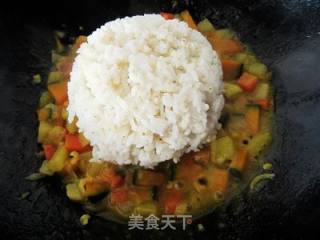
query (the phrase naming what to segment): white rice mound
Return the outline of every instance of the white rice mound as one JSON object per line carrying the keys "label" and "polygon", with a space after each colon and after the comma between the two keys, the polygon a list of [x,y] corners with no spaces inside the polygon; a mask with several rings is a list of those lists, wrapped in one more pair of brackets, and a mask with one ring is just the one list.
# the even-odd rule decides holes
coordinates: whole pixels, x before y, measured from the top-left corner
{"label": "white rice mound", "polygon": [[68,88],[69,106],[69,123],[76,116],[78,120],[77,125],[93,146],[93,161],[109,161],[119,164],[135,164],[151,168],[161,162],[171,159],[177,162],[182,154],[192,150],[196,151],[202,144],[215,137],[217,130],[220,126],[218,120],[224,104],[222,74],[221,64],[216,53],[203,35],[187,26],[187,24],[178,20],[167,20],[156,14],[148,14],[141,16],[128,17],[109,22],[96,30],[88,38],[88,42],[81,45],[74,63]]}

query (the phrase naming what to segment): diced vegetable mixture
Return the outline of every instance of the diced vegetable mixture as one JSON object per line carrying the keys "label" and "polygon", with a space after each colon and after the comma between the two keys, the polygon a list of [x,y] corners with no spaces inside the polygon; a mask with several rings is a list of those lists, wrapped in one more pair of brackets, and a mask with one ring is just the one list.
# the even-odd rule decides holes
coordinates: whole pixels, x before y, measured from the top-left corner
{"label": "diced vegetable mixture", "polygon": [[229,29],[216,29],[207,18],[196,24],[188,11],[184,11],[179,15],[174,15],[170,13],[160,13],[164,18],[169,20],[178,17],[182,20],[187,22],[190,27],[199,31],[207,38],[219,55],[222,63],[226,103],[220,120],[222,127],[218,133],[217,138],[197,152],[192,152],[184,155],[178,164],[168,161],[161,164],[152,170],[134,166],[119,166],[109,163],[102,163],[90,162],[92,149],[89,142],[84,135],[78,132],[75,119],[71,124],[67,122],[68,113],[66,109],[68,105],[67,84],[76,50],[86,40],[86,36],[79,36],[71,47],[67,48],[59,43],[57,51],[53,52],[52,58],[54,65],[47,78],[48,88],[42,94],[39,102],[38,117],[39,121],[38,142],[42,144],[45,158],[38,172],[47,175],[59,174],[66,186],[66,194],[72,200],[94,208],[98,212],[107,212],[120,218],[126,218],[132,214],[140,214],[145,216],[151,214],[159,215],[164,214],[189,214],[196,215],[210,210],[217,206],[243,186],[247,184],[256,175],[258,167],[263,165],[259,157],[271,140],[272,96],[270,82],[271,74],[265,65],[261,63],[248,47],[239,41],[234,32]]}

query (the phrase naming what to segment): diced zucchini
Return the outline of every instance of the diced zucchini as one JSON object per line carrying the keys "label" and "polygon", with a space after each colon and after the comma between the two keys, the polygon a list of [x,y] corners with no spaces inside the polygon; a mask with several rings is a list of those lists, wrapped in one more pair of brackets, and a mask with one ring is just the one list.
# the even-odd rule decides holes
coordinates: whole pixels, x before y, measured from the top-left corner
{"label": "diced zucchini", "polygon": [[216,150],[215,163],[222,166],[228,161],[231,161],[235,153],[235,149],[233,141],[231,137],[227,136],[226,136],[216,140]]}
{"label": "diced zucchini", "polygon": [[47,137],[49,133],[53,127],[53,125],[45,121],[40,121],[39,123],[38,136],[37,140],[39,143],[43,143]]}
{"label": "diced zucchini", "polygon": [[50,84],[59,82],[64,80],[64,76],[62,72],[58,71],[52,71],[51,73],[50,71],[48,78],[47,83]]}
{"label": "diced zucchini", "polygon": [[33,76],[33,82],[34,84],[38,84],[41,83],[41,79],[42,81],[40,74],[37,74]]}
{"label": "diced zucchini", "polygon": [[235,33],[230,29],[220,29],[215,31],[215,35],[222,38],[232,39],[236,37]]}
{"label": "diced zucchini", "polygon": [[259,83],[254,93],[256,99],[267,99],[269,95],[270,89],[270,88],[269,84],[265,83]]}
{"label": "diced zucchini", "polygon": [[257,62],[250,64],[247,69],[248,72],[256,76],[260,79],[262,80],[266,80],[267,79],[267,75],[268,71],[266,65],[263,64],[258,62]]}
{"label": "diced zucchini", "polygon": [[81,225],[85,226],[86,225],[88,224],[91,217],[89,214],[84,214],[80,217],[80,221]]}
{"label": "diced zucchini", "polygon": [[47,91],[46,91],[42,93],[39,101],[39,107],[41,108],[48,104],[53,102],[53,98],[49,92]]}
{"label": "diced zucchini", "polygon": [[156,215],[157,211],[157,206],[155,202],[154,201],[150,201],[150,202],[143,203],[135,207],[133,212],[137,215],[139,214],[143,216],[147,216],[152,215],[150,214]]}
{"label": "diced zucchini", "polygon": [[241,86],[240,88],[237,84],[229,83],[224,83],[224,88],[225,96],[228,98],[232,98],[241,93],[242,91]]}
{"label": "diced zucchini", "polygon": [[249,153],[249,155],[253,157],[258,156],[258,155],[271,141],[272,140],[271,133],[267,132],[254,136],[253,138],[252,138],[247,146],[247,149]]}
{"label": "diced zucchini", "polygon": [[248,55],[247,53],[239,53],[235,55],[234,58],[235,60],[242,64],[244,63]]}
{"label": "diced zucchini", "polygon": [[52,157],[48,162],[48,168],[54,172],[58,172],[62,170],[64,168],[65,164],[68,159],[69,154],[64,145],[59,145],[57,149]]}
{"label": "diced zucchini", "polygon": [[39,172],[46,175],[52,176],[54,173],[51,169],[48,168],[48,160],[44,160],[42,163],[41,168],[40,166]]}
{"label": "diced zucchini", "polygon": [[69,199],[73,200],[74,201],[80,201],[84,200],[84,199],[83,195],[82,195],[77,183],[78,182],[74,182],[74,183],[67,184],[66,187],[66,193]]}
{"label": "diced zucchini", "polygon": [[199,22],[197,26],[198,30],[202,32],[214,31],[215,29],[211,22],[206,18],[205,19]]}

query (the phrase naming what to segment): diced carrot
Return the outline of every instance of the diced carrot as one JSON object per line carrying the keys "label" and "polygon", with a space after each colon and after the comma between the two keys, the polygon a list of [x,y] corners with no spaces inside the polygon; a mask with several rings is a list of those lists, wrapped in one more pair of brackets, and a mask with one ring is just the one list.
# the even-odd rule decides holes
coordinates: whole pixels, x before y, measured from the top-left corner
{"label": "diced carrot", "polygon": [[169,20],[174,19],[174,15],[170,13],[162,12],[160,12],[160,14],[164,19]]}
{"label": "diced carrot", "polygon": [[270,108],[270,103],[268,99],[257,99],[259,100],[255,100],[255,103],[259,105],[262,109],[266,110]]}
{"label": "diced carrot", "polygon": [[210,188],[212,192],[218,192],[222,193],[226,192],[228,186],[229,178],[229,174],[227,170],[215,168],[210,171],[209,172],[208,176],[209,188]]}
{"label": "diced carrot", "polygon": [[207,165],[210,160],[211,154],[210,148],[208,147],[204,147],[206,148],[203,148],[197,152],[194,153],[194,158],[195,162],[199,163],[203,165]]}
{"label": "diced carrot", "polygon": [[138,170],[138,172],[135,181],[136,184],[142,186],[158,186],[164,183],[165,182],[165,178],[164,174],[150,170],[148,170],[140,169],[142,170]]}
{"label": "diced carrot", "polygon": [[191,153],[184,154],[181,158],[181,161],[177,164],[176,169],[176,177],[177,179],[181,179],[187,182],[192,183],[199,175],[202,171],[202,166],[194,161],[194,157],[195,153],[191,152]]}
{"label": "diced carrot", "polygon": [[121,204],[130,201],[130,202],[138,204],[144,202],[153,200],[152,199],[152,195],[151,190],[150,188],[136,187],[119,187],[121,188],[116,188],[112,190],[110,196],[110,200],[111,204]]}
{"label": "diced carrot", "polygon": [[55,148],[57,147],[51,144],[44,144],[43,147],[46,160],[50,160],[53,155],[55,152],[57,148]]}
{"label": "diced carrot", "polygon": [[187,23],[190,28],[197,29],[197,26],[194,21],[188,10],[185,10],[181,12],[180,15],[184,22],[185,21]]}
{"label": "diced carrot", "polygon": [[251,133],[254,134],[258,133],[260,124],[260,108],[257,106],[251,106],[247,108],[246,114],[245,116],[248,127]]}
{"label": "diced carrot", "polygon": [[167,214],[174,214],[177,207],[182,200],[183,198],[183,196],[182,191],[174,188],[170,188],[172,189],[167,189],[162,192],[162,194],[160,197],[160,201],[162,204],[164,209],[164,213]]}
{"label": "diced carrot", "polygon": [[213,36],[214,37],[210,36],[208,38],[209,41],[212,45],[214,49],[218,52],[220,56],[223,55],[234,55],[243,51],[243,46],[238,42],[234,40],[230,39]]}
{"label": "diced carrot", "polygon": [[231,163],[230,168],[233,169],[234,169],[240,172],[243,172],[247,165],[248,155],[248,151],[245,149],[240,149],[236,154],[236,155],[232,162]]}
{"label": "diced carrot", "polygon": [[115,170],[111,168],[106,168],[101,172],[97,178],[99,182],[107,183],[112,188],[118,187],[122,185],[124,183],[124,179],[120,175],[116,174]]}
{"label": "diced carrot", "polygon": [[84,148],[83,147],[78,137],[78,135],[72,134],[66,134],[65,137],[65,146],[68,151],[80,151]]}
{"label": "diced carrot", "polygon": [[224,81],[228,80],[232,80],[237,78],[239,76],[241,64],[238,62],[234,60],[222,60],[223,78]]}
{"label": "diced carrot", "polygon": [[110,200],[111,204],[120,204],[126,202],[128,199],[128,189],[124,188],[117,188],[113,190],[110,195]]}
{"label": "diced carrot", "polygon": [[67,99],[67,81],[63,81],[61,82],[48,85],[48,89],[50,93],[54,98],[56,103],[59,104],[59,105],[64,103]]}
{"label": "diced carrot", "polygon": [[250,92],[254,90],[257,85],[258,81],[257,77],[251,74],[244,72],[241,76],[238,81],[238,85],[245,91]]}
{"label": "diced carrot", "polygon": [[87,41],[87,37],[83,35],[82,35],[78,36],[78,37],[75,42],[75,47],[78,49],[81,45],[83,43]]}

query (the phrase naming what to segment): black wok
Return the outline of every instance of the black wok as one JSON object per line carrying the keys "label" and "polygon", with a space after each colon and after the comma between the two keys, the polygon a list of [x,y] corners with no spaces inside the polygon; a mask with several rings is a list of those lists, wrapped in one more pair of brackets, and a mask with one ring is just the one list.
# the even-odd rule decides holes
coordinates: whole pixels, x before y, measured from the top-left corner
{"label": "black wok", "polygon": [[[0,169],[0,239],[143,239],[265,239],[305,239],[318,232],[320,216],[320,128],[318,127],[320,115],[320,0],[285,0],[187,1],[152,0],[106,1],[99,0],[83,1],[43,1],[39,4],[29,0],[24,7],[19,1],[11,0],[8,6],[2,5],[0,11]],[[105,22],[121,16],[141,14],[147,12],[172,11],[177,12],[187,7],[197,20],[207,17],[219,26],[230,27],[239,33],[241,40],[249,44],[257,54],[273,71],[273,82],[275,93],[274,141],[267,158],[274,163],[276,178],[256,193],[245,192],[225,206],[211,214],[194,221],[187,231],[128,231],[127,226],[93,217],[88,226],[82,227],[79,222],[79,218],[83,212],[80,207],[67,199],[59,182],[54,180],[35,182],[24,181],[24,177],[37,170],[41,161],[34,155],[37,150],[36,136],[37,120],[35,112],[39,95],[42,87],[31,85],[32,74],[39,73],[45,75],[50,66],[50,51],[54,46],[52,31],[56,29],[66,30],[71,37],[81,33],[87,34]],[[18,199],[24,191],[31,193],[24,199]],[[204,226],[204,231],[197,231],[198,222]],[[84,31],[79,31],[79,26],[83,26]]]}

